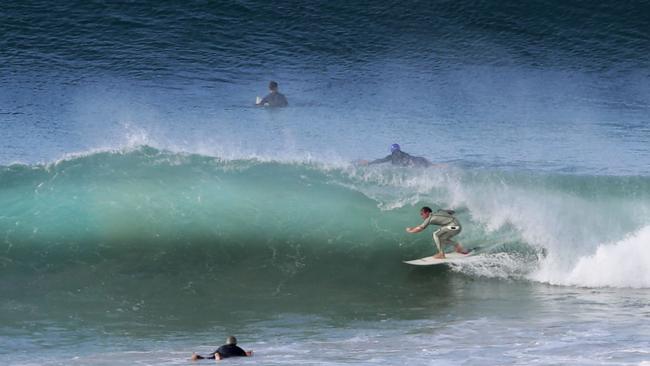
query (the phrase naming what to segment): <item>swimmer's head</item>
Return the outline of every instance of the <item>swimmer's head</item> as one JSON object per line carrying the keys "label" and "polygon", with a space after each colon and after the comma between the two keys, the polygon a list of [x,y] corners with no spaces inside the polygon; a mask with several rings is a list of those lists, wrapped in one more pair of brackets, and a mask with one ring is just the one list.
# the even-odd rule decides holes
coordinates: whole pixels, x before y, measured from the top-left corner
{"label": "swimmer's head", "polygon": [[269,85],[269,89],[272,91],[276,91],[278,88],[278,83],[274,81],[270,81]]}
{"label": "swimmer's head", "polygon": [[237,343],[237,339],[233,336],[228,336],[226,340],[226,344],[231,345],[236,345]]}
{"label": "swimmer's head", "polygon": [[391,153],[393,153],[397,151],[401,151],[400,146],[399,144],[395,143],[396,144],[392,144],[390,148]]}

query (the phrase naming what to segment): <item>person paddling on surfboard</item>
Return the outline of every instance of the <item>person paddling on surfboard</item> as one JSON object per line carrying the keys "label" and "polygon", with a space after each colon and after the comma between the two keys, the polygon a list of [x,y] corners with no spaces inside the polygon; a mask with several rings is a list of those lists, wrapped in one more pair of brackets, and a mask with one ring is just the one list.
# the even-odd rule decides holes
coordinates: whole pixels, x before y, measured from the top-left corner
{"label": "person paddling on surfboard", "polygon": [[438,250],[438,252],[433,258],[441,259],[445,258],[444,246],[448,244],[453,244],[456,252],[463,254],[468,254],[470,251],[465,250],[460,243],[450,239],[460,233],[462,229],[460,224],[455,216],[453,210],[444,210],[440,209],[433,213],[430,207],[425,206],[421,208],[420,213],[421,217],[424,219],[423,223],[418,226],[412,227],[407,227],[406,230],[409,233],[418,233],[424,230],[427,226],[431,224],[440,226],[440,228],[433,233],[433,239]]}
{"label": "person paddling on surfboard", "polygon": [[432,163],[423,157],[414,156],[402,151],[399,144],[395,143],[396,144],[392,144],[390,148],[391,154],[383,158],[374,160],[369,162],[365,160],[357,162],[362,165],[372,165],[386,163],[391,163],[392,165],[410,167],[429,167],[437,165]]}
{"label": "person paddling on surfboard", "polygon": [[236,357],[250,357],[253,355],[253,351],[245,351],[237,345],[237,339],[233,336],[229,336],[226,340],[226,344],[221,346],[214,352],[206,356],[202,356],[195,353],[192,354],[191,359],[193,361],[204,359],[213,359],[217,361],[221,360],[225,358]]}

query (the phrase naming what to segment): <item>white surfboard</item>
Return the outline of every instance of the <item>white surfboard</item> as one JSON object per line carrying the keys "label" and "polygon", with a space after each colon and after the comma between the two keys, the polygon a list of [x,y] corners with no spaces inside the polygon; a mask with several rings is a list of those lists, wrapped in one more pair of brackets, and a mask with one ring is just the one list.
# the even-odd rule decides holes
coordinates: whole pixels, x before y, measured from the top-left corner
{"label": "white surfboard", "polygon": [[468,257],[470,257],[475,253],[471,252],[468,254],[463,254],[455,252],[450,253],[446,253],[444,259],[438,259],[433,257],[435,256],[430,256],[418,259],[411,260],[407,261],[404,261],[404,263],[415,265],[423,266],[443,264],[448,263],[452,263],[462,261]]}

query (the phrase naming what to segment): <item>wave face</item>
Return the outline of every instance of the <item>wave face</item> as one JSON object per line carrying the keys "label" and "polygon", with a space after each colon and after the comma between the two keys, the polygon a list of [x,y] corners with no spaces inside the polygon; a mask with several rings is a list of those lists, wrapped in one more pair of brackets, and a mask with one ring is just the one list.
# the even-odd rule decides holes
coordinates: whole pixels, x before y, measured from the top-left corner
{"label": "wave face", "polygon": [[[147,146],[128,151],[95,153],[45,165],[10,165],[0,169],[0,216],[2,284],[9,294],[48,290],[70,291],[99,284],[113,289],[125,286],[136,293],[162,287],[167,297],[199,291],[198,287],[218,287],[230,293],[262,288],[260,295],[279,294],[313,286],[362,288],[397,285],[414,270],[400,261],[426,255],[433,252],[430,234],[408,235],[403,227],[419,224],[418,207],[455,207],[464,226],[460,240],[480,253],[472,260],[452,268],[467,275],[503,278],[523,278],[556,284],[583,286],[650,287],[647,252],[650,179],[643,177],[601,177],[510,173],[444,168],[419,170],[384,167],[325,166],[317,164],[231,160],[162,151]],[[446,272],[434,271],[435,277]]]}

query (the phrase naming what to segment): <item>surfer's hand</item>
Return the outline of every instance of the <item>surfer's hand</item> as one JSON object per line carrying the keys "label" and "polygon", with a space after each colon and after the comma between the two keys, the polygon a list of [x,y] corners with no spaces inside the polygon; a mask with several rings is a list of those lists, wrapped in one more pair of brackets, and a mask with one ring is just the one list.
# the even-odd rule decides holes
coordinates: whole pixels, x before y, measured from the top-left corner
{"label": "surfer's hand", "polygon": [[409,233],[418,233],[422,231],[423,229],[421,227],[417,226],[415,227],[407,227],[406,230]]}

